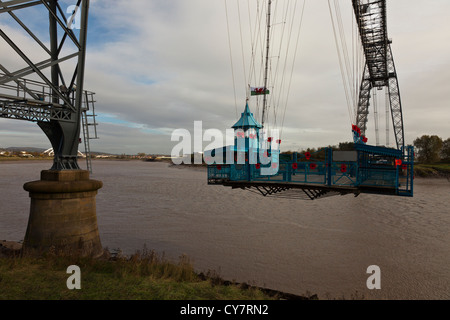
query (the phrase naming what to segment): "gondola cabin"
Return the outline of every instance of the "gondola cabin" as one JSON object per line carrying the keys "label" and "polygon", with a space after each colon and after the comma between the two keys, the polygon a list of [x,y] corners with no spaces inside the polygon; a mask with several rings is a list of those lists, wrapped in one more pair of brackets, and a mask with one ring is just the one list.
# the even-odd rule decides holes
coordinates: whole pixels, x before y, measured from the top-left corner
{"label": "gondola cabin", "polygon": [[254,118],[247,103],[239,121],[231,127],[235,130],[235,141],[234,145],[212,150],[205,152],[205,160],[208,164],[208,184],[228,186],[233,188],[248,189],[258,192],[265,196],[298,197],[314,199],[324,196],[369,193],[386,195],[413,196],[413,147],[407,146],[404,150],[368,145],[364,142],[364,138],[359,136],[356,129],[354,151],[339,151],[332,148],[325,148],[313,153],[306,152],[302,153],[280,154],[279,148],[280,140],[276,141],[270,138],[264,139],[262,127]]}

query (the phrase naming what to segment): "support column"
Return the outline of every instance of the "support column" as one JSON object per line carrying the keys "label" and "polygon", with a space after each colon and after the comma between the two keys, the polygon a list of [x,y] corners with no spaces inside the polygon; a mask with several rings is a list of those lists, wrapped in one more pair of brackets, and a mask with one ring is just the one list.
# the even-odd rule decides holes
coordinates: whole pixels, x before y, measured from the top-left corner
{"label": "support column", "polygon": [[29,220],[23,246],[24,253],[40,253],[52,251],[58,254],[64,254],[99,257],[103,252],[98,231],[96,212],[96,202],[95,197],[103,182],[89,179],[89,170],[43,170],[41,174],[41,180],[26,183],[23,188],[29,192],[31,200]]}

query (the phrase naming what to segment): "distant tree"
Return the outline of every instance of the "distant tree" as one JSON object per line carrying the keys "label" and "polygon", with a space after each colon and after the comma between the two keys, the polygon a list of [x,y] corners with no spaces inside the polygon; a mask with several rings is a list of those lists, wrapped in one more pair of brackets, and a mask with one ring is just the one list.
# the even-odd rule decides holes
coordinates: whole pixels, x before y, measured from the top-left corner
{"label": "distant tree", "polygon": [[339,142],[339,147],[337,148],[341,151],[353,151],[354,149],[354,142],[341,142],[340,144]]}
{"label": "distant tree", "polygon": [[450,161],[450,138],[449,138],[444,141],[443,142],[441,153],[441,159],[445,161]]}
{"label": "distant tree", "polygon": [[431,136],[427,135],[423,135],[423,136],[414,140],[414,145],[417,151],[418,155],[417,159],[421,163],[432,163],[439,162],[441,150],[443,145],[443,142],[441,138],[435,135]]}

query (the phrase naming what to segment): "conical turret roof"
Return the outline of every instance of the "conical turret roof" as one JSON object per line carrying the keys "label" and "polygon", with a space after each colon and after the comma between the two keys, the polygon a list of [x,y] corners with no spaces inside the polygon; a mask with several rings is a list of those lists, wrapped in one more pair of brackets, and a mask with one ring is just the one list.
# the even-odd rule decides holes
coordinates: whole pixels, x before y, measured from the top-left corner
{"label": "conical turret roof", "polygon": [[247,101],[244,112],[241,114],[241,118],[232,126],[232,128],[237,129],[241,129],[246,130],[250,128],[262,128],[262,125],[257,122],[253,115],[253,113],[251,113]]}

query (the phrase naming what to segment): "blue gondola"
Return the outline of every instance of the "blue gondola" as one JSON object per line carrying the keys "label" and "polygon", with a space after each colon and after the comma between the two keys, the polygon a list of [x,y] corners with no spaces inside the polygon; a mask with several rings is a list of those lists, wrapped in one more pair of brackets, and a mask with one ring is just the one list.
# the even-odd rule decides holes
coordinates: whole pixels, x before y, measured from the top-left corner
{"label": "blue gondola", "polygon": [[[386,23],[386,1],[374,0],[361,1],[355,0],[352,3],[365,57],[365,65],[360,89],[355,122],[352,126],[354,149],[350,151],[338,151],[327,147],[312,154],[304,153],[280,154],[278,139],[265,136],[264,125],[267,103],[269,72],[271,21],[271,0],[267,7],[267,36],[264,75],[264,86],[255,88],[251,87],[251,95],[263,95],[263,100],[261,124],[257,122],[250,111],[248,100],[240,118],[232,127],[235,131],[234,145],[205,152],[205,159],[208,164],[208,184],[228,186],[235,188],[247,189],[258,192],[265,196],[273,195],[291,197],[305,196],[310,199],[336,194],[354,194],[369,193],[413,197],[414,166],[414,150],[412,146],[405,146],[401,100],[396,71],[391,48],[391,41],[387,36]],[[392,148],[367,145],[365,134],[369,111],[369,103],[372,90],[382,89],[387,88],[397,149]]]}
{"label": "blue gondola", "polygon": [[262,127],[254,118],[247,103],[238,122],[231,127],[235,130],[235,141],[234,145],[205,152],[205,159],[209,160],[208,171],[208,185],[221,185],[236,188],[255,190],[265,196],[276,196],[298,197],[301,189],[300,195],[313,199],[328,195],[341,194],[353,194],[368,193],[403,196],[413,196],[413,179],[414,151],[412,146],[407,146],[404,150],[368,145],[360,139],[356,140],[353,151],[336,151],[329,147],[320,150],[312,154],[304,153],[280,154],[277,141],[261,140]]}

